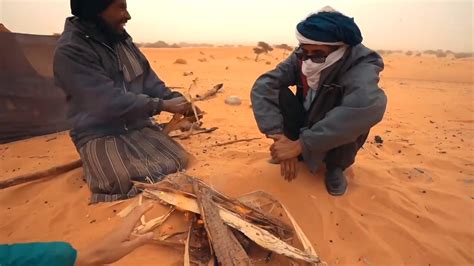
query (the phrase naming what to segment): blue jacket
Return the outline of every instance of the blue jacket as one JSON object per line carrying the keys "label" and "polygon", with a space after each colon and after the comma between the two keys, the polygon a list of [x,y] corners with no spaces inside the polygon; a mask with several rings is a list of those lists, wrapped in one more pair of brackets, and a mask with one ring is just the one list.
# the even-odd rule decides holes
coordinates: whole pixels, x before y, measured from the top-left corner
{"label": "blue jacket", "polygon": [[172,98],[178,95],[167,88],[151,68],[149,63],[145,57],[133,43],[129,36],[125,42],[138,56],[144,70],[144,74],[129,82],[125,82],[118,60],[117,55],[105,36],[94,23],[84,21],[76,17],[66,18],[65,28],[57,44],[54,56],[54,76],[56,85],[64,90],[69,105],[68,116],[72,123],[71,137],[78,148],[91,139],[111,135],[125,134],[128,130],[139,129],[151,125],[150,117],[162,110],[162,99]]}
{"label": "blue jacket", "polygon": [[70,244],[63,242],[51,242],[47,243],[26,243],[7,245],[0,245],[0,265],[3,266],[71,266],[75,264],[77,256],[77,252]]}
{"label": "blue jacket", "polygon": [[[303,145],[303,157],[305,162],[312,171],[316,171],[321,161],[329,150],[354,141],[361,135],[368,132],[373,126],[382,120],[386,108],[387,98],[384,92],[378,85],[380,73],[384,66],[382,59],[377,53],[360,44],[349,49],[341,60],[321,73],[321,83],[317,93],[316,98],[308,111],[307,124],[300,132],[300,139]],[[301,75],[301,63],[293,52],[286,60],[282,62],[274,69],[264,74],[257,79],[251,91],[251,98],[254,114],[259,128],[262,133],[269,135],[283,132],[283,119],[279,107],[279,90],[293,85],[297,85],[297,95],[303,102],[302,95],[303,85]],[[338,95],[338,102],[329,108],[323,106],[328,106],[327,99],[318,96],[329,95],[327,94]]]}

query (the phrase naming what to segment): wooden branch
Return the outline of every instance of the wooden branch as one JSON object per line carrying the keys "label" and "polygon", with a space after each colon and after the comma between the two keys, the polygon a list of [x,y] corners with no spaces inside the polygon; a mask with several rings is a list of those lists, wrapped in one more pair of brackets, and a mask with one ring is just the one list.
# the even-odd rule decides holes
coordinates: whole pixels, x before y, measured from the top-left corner
{"label": "wooden branch", "polygon": [[210,147],[218,147],[232,144],[242,142],[248,142],[261,139],[262,138],[248,138],[246,139],[240,139],[226,142],[222,143],[215,144]]}
{"label": "wooden branch", "polygon": [[229,228],[225,225],[220,216],[217,206],[212,199],[212,192],[208,189],[199,185],[196,181],[193,185],[194,191],[196,195],[198,204],[203,221],[214,251],[217,257],[219,264],[224,265],[250,265],[250,259],[237,239]]}
{"label": "wooden branch", "polygon": [[219,214],[224,219],[228,225],[240,231],[248,237],[253,241],[262,247],[266,249],[285,256],[313,263],[321,263],[320,258],[311,254],[300,250],[290,245],[279,239],[265,230],[257,226],[242,219],[235,214],[220,207]]}
{"label": "wooden branch", "polygon": [[203,94],[201,95],[196,95],[196,98],[193,99],[196,101],[203,101],[213,97],[214,96],[223,88],[223,84],[221,83],[214,86],[214,87],[207,91]]}
{"label": "wooden branch", "polygon": [[192,220],[189,226],[189,229],[185,245],[184,260],[184,266],[191,266],[190,251],[190,246],[191,236],[193,228],[195,218],[193,218],[193,222]]}
{"label": "wooden branch", "polygon": [[144,234],[153,230],[157,227],[162,225],[168,218],[173,212],[175,209],[173,206],[167,213],[163,215],[151,220],[140,226],[139,226],[134,230],[139,234]]}
{"label": "wooden branch", "polygon": [[197,86],[197,82],[198,78],[195,78],[192,82],[188,89],[188,95],[189,99],[196,121],[197,124],[200,125],[200,122],[196,107],[194,103],[193,97],[191,95],[191,89]]}
{"label": "wooden branch", "polygon": [[[259,199],[265,199],[270,202],[268,203],[277,204],[284,210],[292,225],[295,230],[297,236],[304,248],[304,252],[309,255],[320,260],[318,256],[311,243],[303,231],[294,218],[285,206],[275,198],[271,195],[263,191],[255,191],[250,193],[249,193],[238,198],[238,200],[242,202],[253,201]],[[319,261],[318,264],[324,264],[323,262]],[[268,212],[271,213],[271,211]]]}
{"label": "wooden branch", "polygon": [[176,135],[172,135],[169,137],[173,138],[186,139],[190,137],[190,136],[207,133],[210,133],[218,129],[218,127],[214,127],[210,128],[206,128],[198,129],[193,132],[190,134],[187,132],[180,134]]}
{"label": "wooden branch", "polygon": [[[243,233],[250,239],[262,247],[279,254],[313,263],[318,263],[321,261],[312,248],[310,244],[306,243],[307,239],[302,239],[305,250],[298,249],[284,242],[269,231],[264,229],[264,223],[260,222],[253,223],[246,219],[236,212],[227,209],[223,206],[215,202],[216,192],[209,188],[202,186],[200,181],[196,180],[192,187],[198,187],[197,193],[194,189],[197,199],[177,193],[183,193],[178,191],[174,192],[157,191],[144,190],[145,196],[151,196],[174,206],[178,209],[189,211],[200,214],[204,222],[209,239],[212,244],[219,261],[223,265],[235,265],[233,260],[228,261],[227,250],[233,250],[233,240],[226,237],[226,233],[219,227],[225,224],[230,226]],[[227,229],[238,243],[238,240],[228,227]],[[224,244],[218,241],[225,240]],[[240,243],[237,244],[243,249]]]}
{"label": "wooden branch", "polygon": [[212,244],[209,239],[206,231],[204,227],[198,224],[198,219],[196,214],[192,214],[192,219],[190,225],[187,239],[186,243],[185,258],[185,265],[205,265],[212,266],[215,259],[214,252],[212,249]]}
{"label": "wooden branch", "polygon": [[[266,215],[253,208],[245,205],[237,200],[232,200],[207,187],[208,189],[212,191],[213,197],[213,202],[226,209],[232,212],[238,213],[242,218],[252,223],[258,224],[276,235],[279,235],[284,238],[291,236],[293,232],[292,228],[279,220]],[[183,191],[165,188],[157,188],[153,189],[144,189],[144,196],[150,198],[158,200],[174,206],[180,210],[189,211],[198,214],[201,212],[196,200],[196,196]],[[206,187],[203,182],[199,185]]]}
{"label": "wooden branch", "polygon": [[[144,191],[144,196],[151,198],[176,207],[177,209],[200,214],[212,249],[221,265],[246,265],[250,262],[244,246],[254,251],[256,246],[250,247],[248,240],[269,251],[283,255],[289,258],[301,260],[318,265],[323,264],[308,239],[286,208],[269,194],[262,192],[256,192],[245,195],[237,199],[231,199],[215,190],[199,179],[182,174],[170,176],[167,182],[176,183],[176,188],[169,188],[169,184],[160,182],[164,187],[157,186]],[[277,218],[273,218],[271,211],[263,211],[260,207],[269,203],[274,206],[278,205],[290,220],[292,225],[291,229]],[[303,251],[289,244],[287,236],[296,231],[299,240],[303,246]],[[258,205],[248,206],[248,202],[253,202]],[[233,232],[233,230],[239,231],[243,234]],[[191,184],[192,188],[184,188]]]}
{"label": "wooden branch", "polygon": [[180,114],[174,114],[171,120],[167,123],[162,132],[167,135],[169,135],[169,133],[177,129],[182,119],[182,115]]}
{"label": "wooden branch", "polygon": [[[138,206],[141,206],[143,203],[143,194],[140,194],[139,197],[138,202]],[[140,217],[140,221],[142,225],[145,225],[146,224],[145,215],[143,215]]]}
{"label": "wooden branch", "polygon": [[11,178],[6,180],[0,181],[0,189],[4,189],[10,187],[42,179],[49,177],[56,176],[74,169],[78,168],[82,166],[82,161],[79,159],[62,165],[50,168],[49,169],[33,173],[23,175]]}
{"label": "wooden branch", "polygon": [[[276,234],[286,238],[292,235],[293,231],[291,227],[279,220],[266,215],[257,209],[245,204],[238,200],[231,199],[218,191],[214,190],[205,183],[195,178],[181,173],[178,176],[186,180],[185,182],[191,185],[197,181],[201,187],[205,187],[213,193],[213,201],[219,205],[233,212],[237,213],[250,222],[262,225],[263,226]],[[180,187],[170,188],[168,183],[164,183],[169,179],[165,179],[154,186],[134,183],[135,185],[145,189],[144,196],[160,200],[172,205],[179,207],[179,209],[190,211],[196,213],[200,213],[199,209],[196,202],[196,197],[193,193],[193,191],[182,191]]]}

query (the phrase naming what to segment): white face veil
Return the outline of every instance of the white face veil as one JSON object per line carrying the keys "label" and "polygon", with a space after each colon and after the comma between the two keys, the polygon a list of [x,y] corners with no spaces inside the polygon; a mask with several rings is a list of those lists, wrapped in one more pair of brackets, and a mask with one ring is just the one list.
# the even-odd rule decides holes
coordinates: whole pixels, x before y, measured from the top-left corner
{"label": "white face veil", "polygon": [[[305,108],[308,109],[313,101],[320,84],[319,84],[321,73],[323,70],[331,66],[339,61],[344,55],[347,49],[348,45],[343,42],[322,42],[309,39],[304,36],[296,29],[296,38],[300,44],[326,45],[335,46],[340,46],[338,49],[328,55],[324,63],[316,63],[309,59],[302,62],[302,72],[306,77],[310,89],[304,103]],[[317,12],[339,12],[328,6]]]}

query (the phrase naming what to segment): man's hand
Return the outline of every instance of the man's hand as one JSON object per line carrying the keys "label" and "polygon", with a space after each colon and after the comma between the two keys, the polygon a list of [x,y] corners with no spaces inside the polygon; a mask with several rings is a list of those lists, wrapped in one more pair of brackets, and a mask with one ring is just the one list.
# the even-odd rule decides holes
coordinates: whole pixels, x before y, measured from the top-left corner
{"label": "man's hand", "polygon": [[150,241],[153,237],[153,232],[138,236],[132,239],[131,238],[131,234],[137,223],[142,215],[152,208],[152,203],[136,207],[123,221],[122,225],[112,231],[103,239],[83,250],[78,251],[76,266],[82,266],[110,264],[120,259],[130,253],[137,248]]}
{"label": "man's hand", "polygon": [[289,139],[286,136],[278,134],[280,135],[272,135],[267,136],[275,141],[270,148],[272,158],[279,161],[283,161],[295,158],[299,156],[302,152],[302,146],[299,140],[293,141]]}
{"label": "man's hand", "polygon": [[[190,110],[189,110],[183,114],[185,117],[189,118],[191,122],[197,122],[196,119],[194,112],[191,106]],[[197,115],[199,119],[202,119],[204,115],[204,113],[199,107],[195,106]]]}
{"label": "man's hand", "polygon": [[175,113],[184,114],[189,111],[192,110],[191,103],[187,101],[184,97],[177,97],[167,100],[163,100],[163,110],[171,113]]}
{"label": "man's hand", "polygon": [[297,165],[298,161],[297,157],[290,159],[281,161],[280,163],[281,171],[281,176],[285,178],[288,182],[290,182],[295,179],[296,179],[298,170]]}

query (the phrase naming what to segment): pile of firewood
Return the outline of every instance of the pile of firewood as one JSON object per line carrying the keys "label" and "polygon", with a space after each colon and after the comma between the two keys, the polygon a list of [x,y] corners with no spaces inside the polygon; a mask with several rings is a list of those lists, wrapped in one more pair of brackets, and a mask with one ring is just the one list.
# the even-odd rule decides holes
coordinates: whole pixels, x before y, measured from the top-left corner
{"label": "pile of firewood", "polygon": [[[296,265],[318,265],[322,263],[309,241],[285,207],[270,195],[261,191],[250,193],[236,199],[229,198],[215,190],[200,180],[182,173],[178,173],[166,177],[163,181],[154,184],[136,183],[137,187],[143,189],[143,197],[153,200],[170,208],[168,212],[161,216],[147,222],[142,218],[142,223],[134,230],[138,234],[149,232],[162,225],[176,211],[183,212],[188,217],[189,225],[189,231],[161,236],[155,242],[170,246],[184,246],[184,265],[248,265],[266,263],[272,264],[281,263]],[[142,202],[142,196],[138,201],[127,207],[117,215],[126,216],[134,207]]]}

